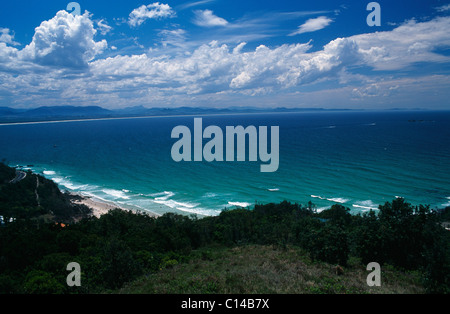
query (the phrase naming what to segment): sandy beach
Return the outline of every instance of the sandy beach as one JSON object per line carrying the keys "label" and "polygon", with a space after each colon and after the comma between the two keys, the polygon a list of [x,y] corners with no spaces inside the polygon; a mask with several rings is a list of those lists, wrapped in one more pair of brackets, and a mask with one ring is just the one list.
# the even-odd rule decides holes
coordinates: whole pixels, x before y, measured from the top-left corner
{"label": "sandy beach", "polygon": [[[143,211],[139,211],[124,207],[112,202],[109,202],[93,197],[77,194],[71,193],[76,196],[80,199],[74,199],[72,203],[78,204],[82,204],[92,209],[93,215],[98,218],[102,215],[107,214],[110,210],[115,209],[119,209],[127,211],[131,211],[135,212],[144,213]],[[158,217],[158,215],[150,212],[144,212],[147,214],[154,217]]]}

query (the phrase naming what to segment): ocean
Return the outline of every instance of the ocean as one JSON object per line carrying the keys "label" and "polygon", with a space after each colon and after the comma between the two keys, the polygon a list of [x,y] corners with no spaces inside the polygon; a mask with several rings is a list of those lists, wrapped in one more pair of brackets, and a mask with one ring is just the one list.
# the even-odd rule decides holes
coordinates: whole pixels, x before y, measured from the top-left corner
{"label": "ocean", "polygon": [[[450,205],[450,112],[416,111],[310,111],[298,113],[245,114],[230,115],[157,117],[8,125],[0,125],[0,156],[8,165],[24,167],[55,181],[61,189],[114,202],[125,207],[162,214],[168,212],[205,216],[218,215],[224,208],[251,207],[256,203],[265,203],[287,201],[304,204],[312,201],[320,211],[340,203],[349,208],[353,214],[377,209],[379,205],[401,196],[414,205],[428,204],[433,208],[442,208]],[[171,147],[178,140],[170,138],[172,129],[182,124],[193,130],[195,117],[202,117],[204,128],[210,125],[220,126],[225,133],[226,126],[279,126],[279,166],[277,172],[260,172],[261,161],[227,162],[186,161],[176,162],[171,158]]]}

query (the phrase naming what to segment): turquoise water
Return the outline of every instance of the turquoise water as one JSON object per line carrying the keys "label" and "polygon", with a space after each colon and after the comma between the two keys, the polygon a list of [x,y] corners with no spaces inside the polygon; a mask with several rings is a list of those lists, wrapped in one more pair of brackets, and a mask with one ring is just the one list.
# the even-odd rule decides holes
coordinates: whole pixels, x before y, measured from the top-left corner
{"label": "turquoise water", "polygon": [[216,124],[225,132],[225,126],[279,126],[280,160],[278,171],[271,173],[260,173],[261,162],[174,162],[171,157],[171,147],[177,140],[171,138],[171,130],[178,125],[186,125],[193,131],[194,117],[164,117],[11,125],[0,125],[0,156],[11,166],[25,166],[54,180],[64,189],[96,197],[130,207],[159,213],[172,212],[189,214],[216,215],[224,208],[287,200],[304,204],[311,200],[320,211],[337,203],[347,206],[355,213],[365,211],[398,197],[403,197],[412,204],[430,204],[434,209],[450,205],[450,112],[364,112],[344,111],[340,112],[312,112],[304,113],[203,116],[203,127]]}

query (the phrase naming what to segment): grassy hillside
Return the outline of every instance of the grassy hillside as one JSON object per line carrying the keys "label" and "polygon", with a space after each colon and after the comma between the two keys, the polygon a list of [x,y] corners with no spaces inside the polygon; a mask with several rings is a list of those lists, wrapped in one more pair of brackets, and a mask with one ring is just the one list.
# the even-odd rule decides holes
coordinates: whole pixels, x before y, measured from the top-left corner
{"label": "grassy hillside", "polygon": [[365,281],[369,273],[357,259],[352,260],[340,275],[336,274],[335,265],[321,262],[313,262],[305,251],[297,247],[290,246],[284,249],[265,245],[246,245],[230,248],[207,248],[193,252],[192,257],[188,262],[167,266],[158,272],[140,278],[114,293],[125,294],[268,294],[315,294],[319,293],[332,294],[418,294],[425,293],[425,289],[421,283],[420,274],[416,271],[404,271],[396,270],[391,266],[386,265],[382,268],[381,277],[382,283],[380,287],[369,287]]}

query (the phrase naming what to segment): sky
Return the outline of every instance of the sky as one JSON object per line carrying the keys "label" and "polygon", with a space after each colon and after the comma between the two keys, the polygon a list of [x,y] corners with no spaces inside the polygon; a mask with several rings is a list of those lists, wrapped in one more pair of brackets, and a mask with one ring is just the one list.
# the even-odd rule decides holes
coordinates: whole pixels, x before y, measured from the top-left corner
{"label": "sky", "polygon": [[219,0],[145,1],[63,1],[3,0],[0,12],[0,107],[31,108],[42,106],[97,106],[114,109],[136,106],[153,107],[257,107],[377,109],[403,108],[450,109],[450,1],[428,0],[395,0],[377,1],[378,9],[370,5],[371,1],[354,0],[278,1]]}

